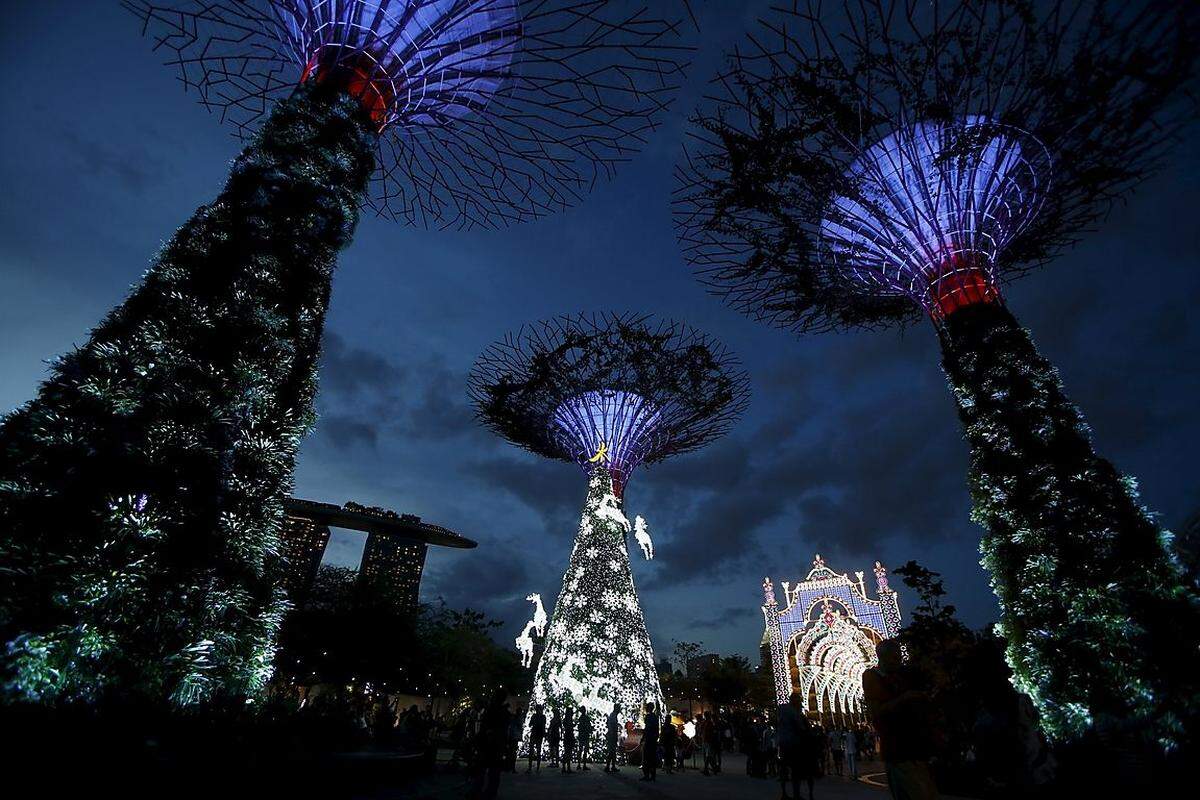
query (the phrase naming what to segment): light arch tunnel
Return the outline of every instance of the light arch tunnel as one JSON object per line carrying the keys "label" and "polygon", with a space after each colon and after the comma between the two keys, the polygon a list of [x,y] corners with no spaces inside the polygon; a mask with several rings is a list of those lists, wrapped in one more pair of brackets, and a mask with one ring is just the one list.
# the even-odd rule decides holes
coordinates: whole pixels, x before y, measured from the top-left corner
{"label": "light arch tunnel", "polygon": [[855,572],[855,578],[833,572],[818,554],[807,577],[799,583],[782,582],[783,604],[776,603],[775,586],[769,578],[764,580],[764,646],[769,646],[778,703],[786,703],[794,690],[800,692],[807,713],[865,714],[862,680],[863,672],[877,664],[876,647],[883,639],[895,636],[900,630],[900,611],[896,594],[888,585],[886,569],[877,561],[874,571],[879,599],[868,598],[862,572]]}

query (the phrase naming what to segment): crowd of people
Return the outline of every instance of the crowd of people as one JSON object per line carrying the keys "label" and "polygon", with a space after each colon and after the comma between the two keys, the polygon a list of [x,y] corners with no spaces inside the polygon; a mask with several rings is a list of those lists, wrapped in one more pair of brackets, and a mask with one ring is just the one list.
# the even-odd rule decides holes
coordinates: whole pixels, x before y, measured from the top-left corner
{"label": "crowd of people", "polygon": [[[879,665],[864,676],[864,689],[874,725],[838,718],[819,725],[808,718],[799,692],[772,714],[739,711],[685,716],[651,702],[640,708],[613,708],[605,717],[569,706],[549,708],[536,704],[528,715],[521,706],[510,707],[505,690],[497,689],[487,701],[476,702],[448,717],[436,717],[414,705],[401,712],[385,702],[377,704],[371,723],[377,742],[434,755],[439,746],[450,746],[450,767],[465,767],[469,775],[469,798],[496,798],[502,772],[540,773],[544,768],[566,773],[596,769],[614,773],[623,765],[639,766],[642,781],[656,781],[660,772],[671,773],[691,767],[707,777],[721,774],[723,752],[743,752],[747,776],[780,780],[782,796],[796,798],[814,800],[814,779],[826,775],[858,780],[862,761],[881,757],[894,797],[926,800],[937,797],[928,763],[930,738],[919,723],[929,698],[905,679],[898,647],[887,641],[879,646]],[[527,746],[519,759],[518,751],[524,739]]]}
{"label": "crowd of people", "polygon": [[[503,772],[541,773],[543,769],[566,773],[596,769],[612,773],[627,765],[641,768],[641,781],[656,782],[660,773],[670,774],[691,768],[708,777],[721,774],[724,752],[739,751],[746,755],[746,773],[754,777],[779,779],[784,786],[790,781],[797,799],[800,785],[807,784],[811,799],[812,781],[820,775],[835,775],[857,780],[861,761],[876,756],[876,735],[866,724],[816,726],[804,714],[798,698],[772,715],[720,714],[709,711],[690,717],[659,709],[654,702],[624,712],[616,706],[603,718],[568,706],[550,709],[536,704],[528,716],[528,736],[525,740],[526,709],[517,705],[511,709],[503,692],[498,690],[487,704],[479,703],[458,714],[449,733],[453,764],[464,765],[470,776],[468,798],[496,798]],[[422,716],[414,709],[401,715],[401,727],[420,731]],[[523,739],[527,742],[523,754],[517,755]]]}

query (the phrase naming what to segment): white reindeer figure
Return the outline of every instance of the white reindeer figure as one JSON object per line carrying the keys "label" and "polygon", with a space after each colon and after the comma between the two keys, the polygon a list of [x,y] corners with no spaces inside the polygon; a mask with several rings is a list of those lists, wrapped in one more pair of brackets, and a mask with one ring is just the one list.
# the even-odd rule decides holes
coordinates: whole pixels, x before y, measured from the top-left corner
{"label": "white reindeer figure", "polygon": [[522,632],[515,640],[516,645],[522,657],[522,666],[527,669],[531,664],[534,648],[533,640],[529,632],[535,628],[535,621],[529,621],[525,626]]}
{"label": "white reindeer figure", "polygon": [[627,534],[631,530],[631,524],[619,507],[617,498],[614,494],[610,493],[604,496],[599,505],[596,514],[599,517],[616,523],[622,527]]}
{"label": "white reindeer figure", "polygon": [[537,635],[541,637],[545,635],[545,629],[548,619],[546,612],[543,606],[541,597],[539,593],[532,593],[525,598],[528,601],[535,604],[535,610],[532,622],[536,630]]}
{"label": "white reindeer figure", "polygon": [[653,543],[647,528],[646,523],[643,517],[639,515],[635,517],[634,531],[636,540],[640,546],[646,560],[652,560],[654,556],[653,551]]}

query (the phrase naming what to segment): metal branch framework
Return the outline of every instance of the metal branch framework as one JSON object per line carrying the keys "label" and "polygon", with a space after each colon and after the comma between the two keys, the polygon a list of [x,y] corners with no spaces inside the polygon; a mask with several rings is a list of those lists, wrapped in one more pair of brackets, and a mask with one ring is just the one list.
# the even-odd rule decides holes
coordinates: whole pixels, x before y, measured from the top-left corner
{"label": "metal branch framework", "polygon": [[1160,164],[1166,147],[1195,106],[1182,88],[1195,79],[1197,16],[1195,4],[1127,3],[1110,0],[965,0],[940,4],[917,0],[795,1],[761,21],[761,31],[733,53],[695,116],[685,159],[678,168],[674,209],[678,238],[688,259],[712,290],[751,315],[800,332],[909,322],[924,308],[936,321],[959,306],[998,298],[1000,285],[1046,262],[1105,215],[1114,201]]}
{"label": "metal branch framework", "polygon": [[338,72],[380,125],[378,168],[369,204],[381,215],[412,224],[440,227],[503,227],[570,207],[641,147],[674,94],[690,51],[683,41],[688,1],[662,3],[674,17],[655,18],[642,3],[617,0],[198,0],[167,6],[130,0],[123,4],[140,18],[156,50],[167,53],[185,87],[198,93],[201,103],[244,137],[253,131],[277,99],[289,95],[300,82]]}
{"label": "metal branch framework", "polygon": [[748,405],[748,379],[728,350],[685,324],[635,315],[606,313],[597,315],[563,316],[528,326],[487,348],[470,374],[469,392],[482,423],[509,441],[543,456],[579,463],[586,471],[602,464],[625,479],[639,463],[658,461],[675,454],[694,450],[726,432]]}

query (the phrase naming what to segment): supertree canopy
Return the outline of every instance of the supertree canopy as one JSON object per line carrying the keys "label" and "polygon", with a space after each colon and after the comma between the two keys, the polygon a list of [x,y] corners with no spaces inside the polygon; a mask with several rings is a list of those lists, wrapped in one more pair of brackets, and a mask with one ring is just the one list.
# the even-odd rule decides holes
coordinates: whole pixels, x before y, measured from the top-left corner
{"label": "supertree canopy", "polygon": [[279,583],[278,534],[299,441],[313,423],[317,362],[337,252],[350,242],[373,174],[377,209],[405,221],[465,227],[519,222],[567,206],[639,146],[681,73],[681,26],[621,0],[344,0],[227,0],[166,7],[127,2],[190,89],[249,138],[218,198],[197,211],[158,254],[141,285],[93,331],[86,344],[57,361],[35,399],[0,422],[0,698],[21,701],[95,700],[133,695],[181,704],[256,695],[272,671],[275,635],[288,601]]}
{"label": "supertree canopy", "polygon": [[624,513],[624,487],[636,466],[693,450],[723,434],[743,411],[748,397],[748,379],[725,350],[688,326],[629,315],[561,317],[525,328],[490,347],[477,361],[468,388],[481,422],[503,437],[539,455],[579,464],[589,476],[589,488],[583,514],[537,670],[531,703],[561,709],[569,705],[593,714],[593,730],[603,730],[603,719],[617,704],[624,719],[635,718],[642,703],[653,699],[662,709],[662,696],[650,642],[635,589],[628,553],[629,520]]}
{"label": "supertree canopy", "polygon": [[1050,159],[1043,145],[1018,130],[1007,130],[980,117],[966,117],[954,125],[929,121],[912,124],[865,149],[842,176],[850,183],[845,194],[834,194],[817,231],[823,259],[843,278],[871,293],[907,297],[935,317],[942,317],[961,306],[998,300],[997,276],[993,267],[1001,250],[1036,216],[1050,172]]}
{"label": "supertree canopy", "polygon": [[933,321],[971,452],[970,477],[975,519],[986,529],[981,551],[1003,610],[1001,626],[1017,685],[1036,700],[1051,735],[1071,739],[1095,731],[1149,732],[1167,749],[1194,738],[1200,702],[1200,606],[1181,574],[1167,534],[1141,506],[1134,484],[1095,454],[1082,415],[1067,401],[1057,374],[1004,305],[1003,284],[1046,262],[1104,217],[1113,203],[1159,165],[1176,133],[1195,117],[1187,89],[1196,78],[1198,17],[1196,4],[1094,0],[963,0],[946,3],[907,0],[797,1],[773,12],[747,46],[734,52],[693,121],[691,141],[679,170],[675,210],[679,242],[703,281],[738,308],[798,332],[905,324],[924,315]]}
{"label": "supertree canopy", "polygon": [[491,227],[529,220],[570,206],[638,149],[675,92],[688,51],[681,39],[687,0],[674,0],[656,7],[676,16],[665,19],[651,17],[642,3],[619,0],[231,0],[166,6],[132,0],[125,4],[142,17],[157,49],[169,53],[184,85],[197,90],[203,104],[247,134],[269,113],[275,100],[291,96],[300,83],[333,84],[359,99],[379,136],[370,202],[380,214],[411,223],[453,227]]}

